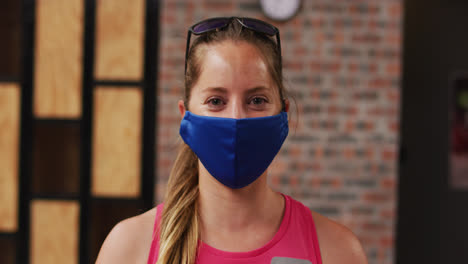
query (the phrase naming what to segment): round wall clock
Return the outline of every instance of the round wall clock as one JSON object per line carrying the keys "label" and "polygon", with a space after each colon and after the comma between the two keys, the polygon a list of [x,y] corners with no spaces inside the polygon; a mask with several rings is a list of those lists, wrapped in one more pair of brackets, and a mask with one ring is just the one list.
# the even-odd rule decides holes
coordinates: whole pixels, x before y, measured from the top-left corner
{"label": "round wall clock", "polygon": [[302,0],[260,0],[260,4],[263,12],[269,18],[276,21],[285,21],[291,19],[297,13],[301,6]]}

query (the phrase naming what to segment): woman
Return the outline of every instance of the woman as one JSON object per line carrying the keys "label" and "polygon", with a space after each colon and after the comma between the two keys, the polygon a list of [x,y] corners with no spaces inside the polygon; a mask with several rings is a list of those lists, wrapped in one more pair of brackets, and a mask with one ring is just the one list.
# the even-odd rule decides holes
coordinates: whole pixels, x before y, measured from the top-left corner
{"label": "woman", "polygon": [[[276,28],[262,21],[248,18],[214,18],[197,23],[189,29],[186,54],[185,97],[178,105],[182,119],[180,133],[184,142],[171,172],[165,202],[144,214],[125,220],[115,226],[106,239],[98,257],[98,263],[304,263],[357,263],[367,263],[362,247],[356,237],[346,228],[310,210],[290,197],[273,191],[267,184],[268,167],[280,148],[288,133],[287,113],[289,106],[282,80],[281,51],[279,33]],[[198,36],[190,46],[190,38],[192,34]]]}

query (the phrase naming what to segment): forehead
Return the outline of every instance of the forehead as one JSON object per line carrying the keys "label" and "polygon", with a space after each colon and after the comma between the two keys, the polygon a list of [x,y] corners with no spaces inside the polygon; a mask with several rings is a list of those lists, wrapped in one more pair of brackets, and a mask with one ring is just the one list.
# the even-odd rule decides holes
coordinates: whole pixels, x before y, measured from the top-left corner
{"label": "forehead", "polygon": [[272,89],[272,79],[268,70],[268,67],[260,51],[254,45],[241,41],[224,41],[216,44],[207,46],[204,53],[201,58],[201,72],[193,91],[194,93],[196,88],[201,89],[208,87],[221,87],[229,89],[245,89],[259,86],[263,86]]}

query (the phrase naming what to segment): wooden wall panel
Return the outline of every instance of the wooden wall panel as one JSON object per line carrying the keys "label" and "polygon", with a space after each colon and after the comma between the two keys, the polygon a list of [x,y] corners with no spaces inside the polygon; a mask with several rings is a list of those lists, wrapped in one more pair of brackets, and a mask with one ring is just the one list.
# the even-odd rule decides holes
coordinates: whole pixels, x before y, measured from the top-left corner
{"label": "wooden wall panel", "polygon": [[35,64],[34,82],[35,86],[34,103],[34,114],[38,117],[77,118],[81,116],[81,95],[82,61],[82,44],[84,21],[83,9],[84,5],[83,0],[39,0],[37,3],[36,17]]}
{"label": "wooden wall panel", "polygon": [[119,197],[136,197],[140,194],[141,135],[142,119],[142,91],[138,88],[134,87],[124,88],[111,87],[101,88],[97,87],[95,91],[93,129],[92,194],[96,196]]}
{"label": "wooden wall panel", "polygon": [[18,85],[14,84],[0,84],[0,231],[8,231],[13,232],[17,230],[18,186],[18,167],[19,145],[20,104],[20,90]]}
{"label": "wooden wall panel", "polygon": [[65,263],[69,264],[78,263],[79,226],[79,206],[78,202],[72,201],[59,201],[33,200],[31,204],[31,263],[36,264],[46,263],[49,264],[61,264]]}
{"label": "wooden wall panel", "polygon": [[99,80],[106,79],[110,79],[141,80],[143,71],[144,23],[145,16],[144,7],[144,0],[135,0],[131,1],[125,0],[97,0],[96,57],[95,78]]}

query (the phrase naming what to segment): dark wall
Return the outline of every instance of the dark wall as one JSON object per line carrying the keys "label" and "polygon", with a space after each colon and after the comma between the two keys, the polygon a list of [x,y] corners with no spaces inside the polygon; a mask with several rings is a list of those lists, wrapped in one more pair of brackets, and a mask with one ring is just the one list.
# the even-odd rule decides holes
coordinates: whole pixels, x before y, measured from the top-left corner
{"label": "dark wall", "polygon": [[2,0],[0,11],[0,34],[1,38],[0,43],[0,78],[6,78],[10,79],[19,77],[20,63],[20,56],[21,40],[20,36],[21,32],[21,17],[20,13],[21,7],[21,1],[13,0]]}
{"label": "dark wall", "polygon": [[404,7],[403,74],[402,83],[401,145],[400,178],[397,232],[397,263],[468,263],[468,191],[456,191],[449,186],[449,165],[448,161],[449,145],[449,109],[450,79],[453,74],[460,71],[468,72],[468,1],[438,0],[406,0]]}

